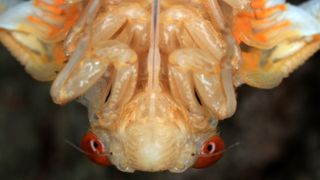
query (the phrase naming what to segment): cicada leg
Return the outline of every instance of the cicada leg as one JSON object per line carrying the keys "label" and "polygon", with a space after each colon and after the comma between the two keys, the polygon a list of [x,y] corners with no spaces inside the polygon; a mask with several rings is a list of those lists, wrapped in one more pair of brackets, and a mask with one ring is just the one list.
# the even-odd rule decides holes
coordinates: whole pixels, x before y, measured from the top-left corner
{"label": "cicada leg", "polygon": [[[144,15],[146,12],[137,4],[129,3],[124,6],[118,7],[106,12],[99,12],[99,16],[96,16],[94,20],[86,24],[81,31],[72,31],[69,35],[73,41],[67,41],[66,45],[72,53],[70,60],[58,76],[54,82],[51,90],[51,94],[55,102],[60,104],[65,103],[75,98],[80,97],[79,101],[88,107],[90,120],[94,121],[98,119],[107,120],[104,122],[111,122],[111,120],[117,117],[118,108],[129,100],[133,94],[137,81],[138,58],[136,52],[144,51],[148,48],[148,43],[144,44],[148,35],[147,30],[147,21]],[[127,13],[133,11],[137,13]],[[140,23],[135,23],[138,19]]]}
{"label": "cicada leg", "polygon": [[[197,14],[195,14],[192,10],[182,6],[175,6],[162,13],[160,22],[161,22],[160,46],[161,50],[167,53],[170,53],[176,49],[183,48],[187,48],[198,47],[210,53],[216,57],[220,60],[222,59],[226,52],[226,45],[221,33],[215,28],[213,26],[210,21],[206,20]],[[179,13],[179,16],[174,15]]]}
{"label": "cicada leg", "polygon": [[82,104],[87,107],[88,111],[88,118],[90,122],[94,122],[94,121],[98,120],[97,111],[98,113],[105,103],[106,100],[110,94],[111,87],[113,80],[114,76],[112,73],[114,72],[112,68],[112,66],[109,66],[105,73],[102,76],[85,94],[79,97],[78,101]]}
{"label": "cicada leg", "polygon": [[[235,96],[233,85],[231,67],[222,66],[224,57],[226,56],[226,45],[221,33],[208,21],[201,17],[196,15],[190,10],[181,6],[177,6],[170,9],[161,16],[162,22],[161,26],[162,30],[160,36],[160,46],[161,50],[169,54],[168,64],[170,87],[172,93],[186,108],[190,113],[191,119],[197,120],[193,122],[195,126],[201,126],[208,122],[208,118],[211,117],[217,120],[223,119],[228,117],[234,113],[236,105]],[[174,14],[180,14],[179,18],[174,19]],[[172,47],[179,50],[170,50]],[[205,120],[201,122],[197,121],[199,119]],[[165,20],[170,18],[170,22]]]}
{"label": "cicada leg", "polygon": [[63,5],[63,1],[48,1],[50,0],[42,1],[35,1],[21,2],[10,8],[0,15],[0,40],[25,67],[26,69],[35,79],[44,81],[53,80],[63,66],[63,62],[68,59],[64,56],[62,41],[66,33],[75,21],[77,17],[78,10],[78,4]]}
{"label": "cicada leg", "polygon": [[[87,46],[86,38],[84,38],[79,42],[79,46],[71,57],[69,62],[59,74],[52,85],[51,94],[55,102],[59,104],[62,104],[67,102],[82,95],[90,88],[105,74],[107,70],[110,65],[114,66],[117,71],[123,71],[123,67],[129,64],[134,64],[137,60],[137,54],[126,45],[122,43],[115,41],[109,41],[104,44],[97,47],[92,48]],[[114,85],[113,88],[117,88]]]}
{"label": "cicada leg", "polygon": [[[105,72],[109,65],[119,67],[118,70],[123,71],[122,67],[129,62],[136,61],[136,53],[127,46],[125,47],[125,43],[119,42],[122,40],[129,44],[135,39],[141,39],[139,35],[135,34],[137,32],[141,32],[134,30],[135,26],[131,26],[127,21],[135,21],[135,14],[126,13],[134,10],[139,16],[146,11],[138,12],[143,9],[138,5],[134,4],[127,4],[126,6],[118,7],[112,10],[100,13],[98,17],[86,23],[90,23],[83,27],[80,34],[78,34],[73,30],[69,36],[74,37],[72,41],[65,43],[69,46],[74,46],[67,43],[72,43],[77,48],[72,48],[72,54],[69,62],[61,72],[53,84],[51,93],[55,102],[58,103],[64,103],[82,95],[99,80]],[[93,0],[89,6],[97,11],[99,1]],[[132,36],[132,39],[128,40],[127,41],[122,38],[126,32],[128,36]],[[141,29],[146,29],[145,23],[138,28]],[[77,29],[81,26],[77,26],[75,28]],[[148,35],[145,33],[142,37]],[[94,10],[86,10],[90,12]],[[142,21],[141,17],[137,17]],[[90,18],[96,17],[90,13],[93,17]]]}
{"label": "cicada leg", "polygon": [[207,113],[201,110],[201,106],[206,108],[209,112],[210,116],[218,120],[224,119],[230,116],[235,112],[236,104],[235,92],[233,86],[231,73],[225,70],[220,68],[219,60],[207,52],[200,49],[183,49],[174,51],[169,57],[169,68],[170,86],[172,91],[176,91],[177,97],[182,100],[183,103],[187,105],[187,109],[192,113]]}
{"label": "cicada leg", "polygon": [[[91,31],[91,27],[94,21],[95,16],[96,17],[101,5],[101,0],[89,0],[88,4],[81,14],[80,18],[74,26],[70,31],[64,41],[64,47],[67,55],[70,55],[74,51],[77,46],[77,45],[83,34],[84,33],[90,33],[84,31]],[[81,1],[82,2],[84,0],[78,0],[79,2]],[[115,28],[110,28],[113,29]]]}
{"label": "cicada leg", "polygon": [[117,117],[116,114],[118,109],[122,104],[127,102],[132,96],[137,82],[137,73],[138,63],[136,53],[125,44],[113,40],[109,40],[104,45],[94,49],[87,49],[83,54],[84,49],[79,46],[70,60],[70,61],[58,76],[52,85],[51,94],[55,102],[59,104],[65,103],[77,97],[82,96],[79,101],[88,107],[90,121],[96,121],[98,115],[100,120],[107,118],[107,122],[111,122],[111,120]]}
{"label": "cicada leg", "polygon": [[[125,5],[113,7],[106,11],[98,11],[100,6],[101,0],[92,0],[86,8],[83,14],[80,19],[74,27],[69,33],[65,41],[65,48],[67,54],[72,54],[76,47],[83,34],[87,33],[91,33],[92,42],[98,43],[104,43],[104,41],[108,41],[110,39],[116,39],[124,43],[128,44],[135,50],[139,52],[147,49],[148,45],[147,37],[148,33],[146,28],[148,20],[147,17],[148,15],[145,9],[136,3],[126,3]],[[117,33],[116,37],[113,36]],[[129,13],[134,12],[136,13]]]}
{"label": "cicada leg", "polygon": [[[208,13],[211,18],[211,22],[215,26],[222,36],[223,41],[224,41],[226,46],[222,47],[225,51],[222,61],[222,66],[231,70],[238,70],[242,61],[240,49],[233,34],[231,29],[230,29],[232,22],[231,18],[229,14],[235,13],[234,12],[230,13],[230,9],[225,6],[221,5],[217,0],[206,0],[205,2]],[[235,12],[243,10],[247,10],[251,8],[249,8],[250,0],[223,0],[232,7]],[[234,83],[237,84],[238,82],[237,77],[235,77]]]}
{"label": "cicada leg", "polygon": [[[235,34],[241,47],[243,60],[239,73],[241,80],[245,83],[255,87],[264,88],[272,88],[276,86],[295,69],[302,64],[314,53],[320,48],[319,33],[320,35],[320,22],[313,16],[306,11],[299,7],[293,6],[289,4],[282,4],[285,2],[275,1],[264,1],[264,3],[256,3],[258,0],[252,2],[252,6],[255,10],[252,14],[244,12],[237,15],[243,20],[236,19],[234,24]],[[314,2],[319,4],[319,0]]]}
{"label": "cicada leg", "polygon": [[[138,74],[138,62],[137,55],[131,48],[130,50],[128,46],[124,46],[112,56],[118,59],[114,59],[114,71],[112,75],[114,76],[110,94],[104,105],[97,113],[101,120],[106,124],[110,123],[117,119],[120,108],[129,101],[132,97],[135,91],[137,82]],[[110,52],[110,54],[115,52]]]}

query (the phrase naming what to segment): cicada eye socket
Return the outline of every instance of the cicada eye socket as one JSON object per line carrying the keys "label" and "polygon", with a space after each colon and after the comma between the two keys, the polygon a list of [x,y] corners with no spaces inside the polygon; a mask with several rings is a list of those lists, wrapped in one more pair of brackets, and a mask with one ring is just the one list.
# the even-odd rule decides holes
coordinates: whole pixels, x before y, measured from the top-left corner
{"label": "cicada eye socket", "polygon": [[108,159],[106,155],[104,144],[101,142],[95,134],[89,131],[89,132],[86,133],[82,139],[81,144],[81,148],[85,151],[88,158],[94,162],[100,165],[105,166],[110,166],[112,165],[110,161]]}
{"label": "cicada eye socket", "polygon": [[210,166],[217,162],[222,156],[225,148],[224,141],[218,136],[213,136],[207,141],[203,143],[201,148],[199,157],[198,158],[193,166],[195,168],[205,168]]}

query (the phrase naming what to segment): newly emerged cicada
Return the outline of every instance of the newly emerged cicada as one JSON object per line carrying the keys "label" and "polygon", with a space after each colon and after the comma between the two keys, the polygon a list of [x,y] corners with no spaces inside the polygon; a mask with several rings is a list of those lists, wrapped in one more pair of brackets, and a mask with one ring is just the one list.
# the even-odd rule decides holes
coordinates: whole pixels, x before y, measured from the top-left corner
{"label": "newly emerged cicada", "polygon": [[320,49],[320,0],[311,0],[299,6],[290,5],[283,0],[44,0],[18,1],[0,0],[0,40],[23,65],[35,79],[43,81],[53,81],[51,95],[55,103],[63,104],[76,99],[88,108],[90,127],[80,145],[90,159],[101,165],[107,166],[114,165],[122,171],[131,172],[137,170],[182,172],[190,167],[203,168],[214,164],[223,154],[225,146],[217,131],[218,121],[232,116],[236,109],[236,96],[235,89],[243,83],[254,87],[268,89],[276,86],[295,69]]}

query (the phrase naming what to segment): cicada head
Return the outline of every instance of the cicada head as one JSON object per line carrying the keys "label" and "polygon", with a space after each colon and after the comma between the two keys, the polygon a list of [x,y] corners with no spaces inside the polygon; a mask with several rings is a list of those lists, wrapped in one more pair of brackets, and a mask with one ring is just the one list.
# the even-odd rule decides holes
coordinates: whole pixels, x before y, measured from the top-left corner
{"label": "cicada head", "polygon": [[[185,109],[177,105],[170,97],[163,94],[157,94],[157,97],[150,94],[140,94],[124,107],[120,114],[119,119],[106,127],[101,124],[108,119],[99,119],[92,127],[88,134],[84,137],[82,145],[83,149],[88,153],[89,158],[99,164],[109,166],[110,162],[122,171],[131,172],[136,170],[147,171],[159,171],[168,170],[172,172],[181,172],[193,166],[196,168],[203,168],[209,166],[218,160],[221,156],[224,147],[223,140],[214,134],[216,128],[209,124],[198,129],[193,126],[191,120],[186,113]],[[87,137],[92,137],[90,142]],[[156,102],[157,106],[151,104]],[[91,154],[96,152],[96,156]]]}

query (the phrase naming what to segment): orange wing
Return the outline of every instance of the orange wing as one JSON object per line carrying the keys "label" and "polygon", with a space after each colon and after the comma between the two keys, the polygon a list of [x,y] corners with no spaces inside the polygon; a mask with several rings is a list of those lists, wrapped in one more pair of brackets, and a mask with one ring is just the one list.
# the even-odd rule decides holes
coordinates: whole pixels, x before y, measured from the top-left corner
{"label": "orange wing", "polygon": [[0,40],[11,52],[25,67],[26,69],[36,80],[47,81],[53,80],[62,67],[63,66],[63,62],[67,60],[64,53],[63,46],[63,41],[67,33],[76,21],[81,10],[81,3],[75,3],[69,4],[62,0],[53,0],[49,1],[39,0],[33,1],[24,1],[16,4],[1,14],[0,19]]}
{"label": "orange wing", "polygon": [[[243,11],[238,13],[234,20],[233,27],[233,34],[241,48],[243,60],[239,73],[241,80],[245,83],[255,87],[264,88],[271,88],[276,86],[295,69],[302,64],[313,54],[320,49],[320,20],[316,18],[315,14],[300,7],[294,6],[279,0],[253,0],[251,4],[252,10]],[[316,0],[312,2],[319,5],[320,2]]]}

